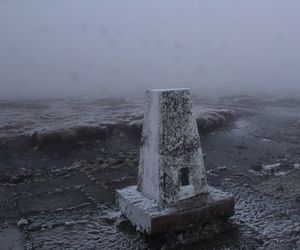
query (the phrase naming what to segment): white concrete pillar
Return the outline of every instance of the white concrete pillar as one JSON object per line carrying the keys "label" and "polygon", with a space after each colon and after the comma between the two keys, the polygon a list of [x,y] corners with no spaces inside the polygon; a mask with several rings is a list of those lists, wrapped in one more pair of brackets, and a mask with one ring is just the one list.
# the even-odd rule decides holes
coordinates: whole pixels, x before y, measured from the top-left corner
{"label": "white concrete pillar", "polygon": [[204,193],[208,190],[202,153],[200,139],[195,118],[193,114],[191,95],[189,89],[158,89],[147,91],[140,155],[138,183],[138,189],[142,194],[151,199],[163,203],[170,203],[189,198]]}

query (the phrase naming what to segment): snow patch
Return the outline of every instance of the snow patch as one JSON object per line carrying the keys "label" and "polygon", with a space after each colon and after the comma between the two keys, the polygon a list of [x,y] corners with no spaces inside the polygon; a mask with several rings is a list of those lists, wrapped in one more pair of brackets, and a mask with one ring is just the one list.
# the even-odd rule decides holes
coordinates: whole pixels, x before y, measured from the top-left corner
{"label": "snow patch", "polygon": [[273,164],[263,165],[262,168],[266,171],[271,171],[277,169],[279,166],[280,168],[281,163],[277,163]]}
{"label": "snow patch", "polygon": [[300,169],[300,163],[296,163],[292,166],[296,169]]}

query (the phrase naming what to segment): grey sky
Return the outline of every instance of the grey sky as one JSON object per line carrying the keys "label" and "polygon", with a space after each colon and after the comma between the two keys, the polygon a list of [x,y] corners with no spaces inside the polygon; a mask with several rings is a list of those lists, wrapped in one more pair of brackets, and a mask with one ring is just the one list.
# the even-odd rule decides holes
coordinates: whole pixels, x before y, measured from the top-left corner
{"label": "grey sky", "polygon": [[206,0],[82,0],[0,0],[0,97],[21,97],[90,95],[97,96],[143,92],[146,88],[189,87],[201,92],[214,91],[226,92],[245,90],[264,91],[276,89],[300,90],[300,1],[294,0]]}

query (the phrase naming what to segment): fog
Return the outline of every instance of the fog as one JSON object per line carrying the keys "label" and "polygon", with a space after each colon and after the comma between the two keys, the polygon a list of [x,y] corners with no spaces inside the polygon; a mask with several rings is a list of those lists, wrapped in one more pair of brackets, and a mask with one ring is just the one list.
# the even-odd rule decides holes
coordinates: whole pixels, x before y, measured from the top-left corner
{"label": "fog", "polygon": [[295,0],[253,0],[249,1],[231,0],[186,0],[166,0],[162,1],[126,0],[0,0],[0,98],[16,98],[82,96],[136,95],[148,88],[189,87],[198,93],[210,93],[219,94],[248,91],[265,93],[271,91],[300,91],[300,36],[299,29],[300,17],[299,13],[300,2]]}

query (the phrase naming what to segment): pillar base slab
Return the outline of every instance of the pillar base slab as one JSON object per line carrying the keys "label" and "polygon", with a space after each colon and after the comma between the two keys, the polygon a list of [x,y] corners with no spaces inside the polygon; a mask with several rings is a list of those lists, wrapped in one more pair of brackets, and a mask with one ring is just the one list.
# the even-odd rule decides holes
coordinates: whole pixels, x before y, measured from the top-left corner
{"label": "pillar base slab", "polygon": [[148,234],[152,234],[163,233],[173,231],[181,231],[187,228],[206,224],[215,220],[230,218],[234,213],[234,207],[235,201],[234,196],[210,186],[208,188],[208,193],[196,196],[188,199],[182,200],[172,204],[168,204],[166,207],[160,206],[157,202],[146,197],[137,190],[137,186],[130,186],[116,191],[117,193],[117,203],[122,212],[137,229],[142,232]]}

